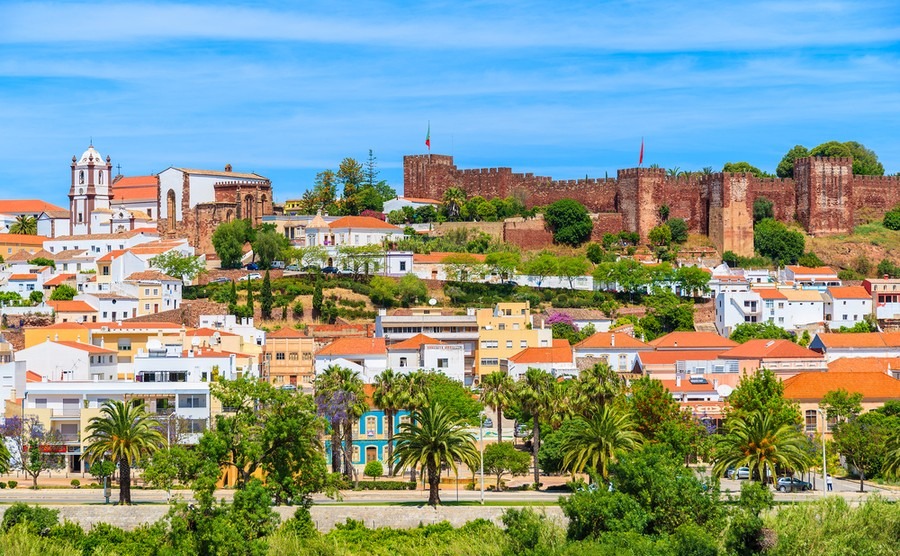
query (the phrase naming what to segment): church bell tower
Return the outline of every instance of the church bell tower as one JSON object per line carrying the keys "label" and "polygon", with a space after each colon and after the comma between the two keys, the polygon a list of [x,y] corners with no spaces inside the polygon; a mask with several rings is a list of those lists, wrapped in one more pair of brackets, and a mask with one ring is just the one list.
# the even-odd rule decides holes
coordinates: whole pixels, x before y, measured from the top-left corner
{"label": "church bell tower", "polygon": [[92,213],[98,209],[110,210],[110,193],[112,164],[109,156],[104,160],[91,144],[79,159],[73,156],[71,167],[71,185],[69,194],[70,204],[70,235],[83,235],[95,233],[92,229]]}

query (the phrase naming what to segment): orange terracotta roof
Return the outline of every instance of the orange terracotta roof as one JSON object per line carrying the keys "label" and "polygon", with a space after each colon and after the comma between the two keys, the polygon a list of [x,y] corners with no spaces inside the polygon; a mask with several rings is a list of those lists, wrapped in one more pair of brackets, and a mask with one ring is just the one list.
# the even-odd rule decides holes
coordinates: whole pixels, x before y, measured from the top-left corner
{"label": "orange terracotta roof", "polygon": [[418,350],[423,345],[439,345],[444,343],[423,334],[417,334],[417,335],[397,343],[388,346],[387,350]]}
{"label": "orange terracotta roof", "polygon": [[702,361],[718,359],[721,354],[727,350],[669,350],[665,351],[642,352],[638,353],[638,357],[643,365],[673,365],[679,361]]}
{"label": "orange terracotta roof", "polygon": [[13,274],[9,277],[8,281],[33,281],[38,279],[38,275],[29,273],[27,274]]}
{"label": "orange terracotta roof", "polygon": [[76,274],[68,273],[62,273],[55,276],[44,282],[44,286],[57,286],[69,281],[73,281],[77,279]]}
{"label": "orange terracotta roof", "polygon": [[44,236],[19,234],[10,234],[6,233],[4,234],[0,234],[0,244],[7,245],[18,245],[41,246],[50,239]]}
{"label": "orange terracotta roof", "polygon": [[835,270],[830,267],[825,266],[815,267],[805,267],[797,265],[788,265],[785,269],[791,270],[794,274],[807,275],[834,275],[836,274]]}
{"label": "orange terracotta roof", "polygon": [[131,274],[124,279],[127,281],[173,281],[180,282],[181,279],[172,277],[156,270],[147,270],[143,271],[137,272]]}
{"label": "orange terracotta roof", "polygon": [[677,380],[659,380],[669,392],[716,392],[715,388],[712,382],[696,384],[686,378],[682,380],[680,385],[677,385]]}
{"label": "orange terracotta roof", "polygon": [[789,340],[783,339],[774,340],[768,339],[754,339],[727,351],[721,354],[722,359],[764,359],[768,358],[777,359],[824,359],[824,355],[800,346]]}
{"label": "orange terracotta roof", "polygon": [[880,372],[829,372],[824,373],[818,372],[800,373],[784,381],[784,398],[794,400],[821,400],[827,392],[843,389],[851,393],[859,393],[863,395],[863,400],[883,400],[900,398],[900,381]]}
{"label": "orange terracotta roof", "polygon": [[128,250],[113,250],[96,259],[96,262],[110,262],[126,253]]}
{"label": "orange terracotta roof", "polygon": [[242,358],[249,358],[254,357],[247,354],[225,351],[217,351],[210,348],[193,347],[193,355],[190,355],[190,350],[183,350],[181,353],[182,357],[207,358],[226,358],[232,355]]}
{"label": "orange terracotta roof", "polygon": [[158,198],[157,177],[152,176],[139,176],[123,177],[115,181],[112,186],[112,195],[113,201],[138,200],[155,200]]}
{"label": "orange terracotta roof", "polygon": [[86,330],[88,327],[83,324],[79,323],[69,322],[62,322],[42,327],[33,327],[33,329],[49,330],[70,329],[75,329]]}
{"label": "orange terracotta roof", "polygon": [[155,255],[164,253],[173,249],[185,243],[181,241],[160,241],[141,244],[130,248],[127,250],[136,255]]}
{"label": "orange terracotta roof", "polygon": [[510,357],[508,361],[518,364],[555,363],[573,362],[573,351],[571,346],[564,340],[564,345],[554,342],[553,347],[530,347],[525,349]]}
{"label": "orange terracotta roof", "polygon": [[33,371],[29,370],[26,373],[26,382],[43,382],[43,376]]}
{"label": "orange terracotta roof", "polygon": [[593,349],[604,348],[627,349],[640,349],[651,350],[651,346],[640,341],[627,334],[606,332],[598,332],[575,345],[575,349],[583,349],[588,348]]}
{"label": "orange terracotta roof", "polygon": [[220,337],[237,337],[240,335],[231,332],[212,329],[207,327],[198,328],[186,331],[185,335],[188,337],[204,337],[208,336],[211,337],[218,333]]}
{"label": "orange terracotta roof", "polygon": [[83,300],[57,301],[53,301],[51,300],[46,303],[55,309],[56,312],[66,312],[89,313],[97,312],[95,309]]}
{"label": "orange terracotta roof", "polygon": [[170,322],[154,321],[141,321],[133,322],[125,321],[120,324],[116,322],[96,322],[84,323],[83,326],[90,329],[99,330],[105,327],[110,331],[115,330],[144,330],[167,329],[180,329],[182,325]]}
{"label": "orange terracotta roof", "polygon": [[711,279],[716,280],[722,282],[747,282],[747,279],[741,276],[727,275],[713,275]]}
{"label": "orange terracotta roof", "polygon": [[470,256],[475,260],[482,263],[486,261],[486,255],[482,254],[470,253],[440,252],[434,252],[426,254],[413,254],[413,260],[414,264],[442,264],[448,256],[461,255],[466,255]]}
{"label": "orange terracotta roof", "polygon": [[845,358],[840,358],[828,363],[828,372],[877,372],[886,373],[889,371],[900,371],[900,357],[885,358],[873,357],[849,357]]}
{"label": "orange terracotta roof", "polygon": [[900,347],[900,333],[888,333],[873,332],[869,333],[821,333],[817,334],[816,339],[822,343],[827,348],[877,348]]}
{"label": "orange terracotta roof", "polygon": [[80,235],[59,236],[52,239],[55,241],[84,241],[97,240],[120,239],[125,239],[137,236],[143,234],[153,235],[158,233],[157,229],[149,228],[143,228],[115,233],[104,233]]}
{"label": "orange terracotta roof", "polygon": [[335,229],[349,228],[370,229],[379,229],[401,231],[399,227],[373,217],[355,216],[344,216],[330,223],[328,228]]}
{"label": "orange terracotta roof", "polygon": [[290,327],[284,327],[280,329],[271,333],[267,333],[266,336],[267,339],[272,338],[284,338],[288,339],[297,338],[306,338],[308,337],[298,330]]}
{"label": "orange terracotta roof", "polygon": [[658,349],[723,349],[736,347],[738,343],[712,332],[681,331],[679,332],[672,332],[648,343]]}
{"label": "orange terracotta roof", "polygon": [[27,213],[38,213],[46,211],[67,211],[63,208],[41,200],[35,199],[19,199],[17,200],[0,200],[0,213],[4,214]]}
{"label": "orange terracotta roof", "polygon": [[372,354],[377,355],[386,354],[385,338],[345,337],[337,339],[317,352],[317,355],[339,356],[344,355],[367,355]]}
{"label": "orange terracotta roof", "polygon": [[774,300],[778,299],[783,300],[788,299],[782,292],[777,289],[773,288],[760,288],[756,289],[751,290],[758,294],[762,300]]}
{"label": "orange terracotta roof", "polygon": [[104,348],[90,344],[68,341],[56,341],[53,343],[60,345],[84,351],[93,354],[117,354],[117,351]]}
{"label": "orange terracotta roof", "polygon": [[840,287],[829,287],[827,291],[833,299],[872,299],[872,295],[861,286],[842,286]]}

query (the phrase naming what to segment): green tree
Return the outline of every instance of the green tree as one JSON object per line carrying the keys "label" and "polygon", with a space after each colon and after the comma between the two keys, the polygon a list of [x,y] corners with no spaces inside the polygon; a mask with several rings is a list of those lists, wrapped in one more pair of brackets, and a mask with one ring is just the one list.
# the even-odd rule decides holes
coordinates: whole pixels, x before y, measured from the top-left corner
{"label": "green tree", "polygon": [[667,220],[666,225],[669,229],[672,243],[683,244],[688,241],[688,226],[686,221],[681,218],[674,218]]}
{"label": "green tree", "polygon": [[767,218],[774,218],[774,203],[770,200],[764,197],[759,197],[753,201],[753,221],[754,225]]}
{"label": "green tree", "polygon": [[562,256],[557,259],[557,270],[560,276],[566,278],[570,285],[570,289],[574,289],[574,279],[585,276],[589,268],[589,263],[584,256]]}
{"label": "green tree", "polygon": [[251,318],[254,314],[255,309],[254,309],[253,286],[253,280],[246,280],[247,284],[247,289],[246,302],[247,314],[248,312]]}
{"label": "green tree", "polygon": [[830,141],[819,145],[810,150],[809,156],[818,157],[853,157],[853,175],[884,175],[884,167],[878,160],[877,156],[874,152],[857,142],[853,141],[842,143],[835,141]]}
{"label": "green tree", "polygon": [[398,296],[402,304],[407,305],[411,305],[421,301],[424,301],[428,294],[425,282],[414,274],[409,273],[401,277],[397,285],[397,290]]}
{"label": "green tree", "polygon": [[891,210],[885,213],[883,220],[884,227],[890,230],[900,230],[900,204]]}
{"label": "green tree", "polygon": [[872,411],[860,416],[851,418],[845,422],[838,422],[833,429],[833,440],[835,448],[857,472],[859,477],[859,492],[864,492],[864,482],[866,477],[876,475],[881,469],[885,456],[889,454],[887,443],[890,432],[885,425],[885,417]]}
{"label": "green tree", "polygon": [[627,405],[633,418],[635,429],[646,441],[667,443],[673,452],[684,455],[693,447],[682,444],[676,445],[667,441],[672,437],[671,433],[676,429],[693,429],[695,424],[689,414],[683,410],[662,382],[648,376],[644,376],[639,379],[632,381],[629,388],[630,395],[626,398]]}
{"label": "green tree", "polygon": [[484,450],[484,468],[485,472],[496,477],[497,491],[501,491],[503,482],[502,479],[505,474],[516,475],[523,475],[527,473],[529,469],[530,458],[528,454],[519,450],[510,442],[498,442],[488,445]]}
{"label": "green tree", "polygon": [[43,292],[39,291],[32,291],[29,295],[29,301],[34,305],[39,305],[43,300]]}
{"label": "green tree", "polygon": [[729,418],[728,432],[717,439],[715,445],[715,463],[713,469],[716,474],[721,475],[728,468],[746,466],[750,468],[752,477],[764,484],[767,476],[776,477],[779,469],[785,469],[802,472],[807,470],[812,462],[812,457],[807,448],[808,440],[794,425],[783,421],[775,414],[764,411],[753,411],[740,418]]}
{"label": "green tree", "polygon": [[57,301],[65,301],[72,300],[78,293],[75,288],[67,284],[61,284],[55,288],[50,296],[50,300]]}
{"label": "green tree", "polygon": [[374,482],[376,478],[381,477],[384,473],[384,468],[382,463],[378,460],[373,460],[366,463],[363,473],[366,476],[371,477]]}
{"label": "green tree", "polygon": [[783,223],[770,219],[764,219],[754,226],[754,247],[759,254],[772,260],[778,264],[794,264],[804,252],[805,240],[802,233],[787,228]]}
{"label": "green tree", "polygon": [[708,291],[708,284],[711,274],[695,266],[682,266],[675,270],[675,274],[674,278],[676,282],[680,287],[681,295],[687,297],[692,297],[704,294]]}
{"label": "green tree", "polygon": [[542,422],[549,417],[550,413],[559,409],[555,406],[556,382],[552,375],[546,371],[535,368],[528,368],[523,378],[516,384],[515,399],[518,406],[526,414],[532,418],[532,449],[534,472],[534,483],[536,487],[540,485],[540,472],[538,464],[538,458],[540,447],[540,430]]}
{"label": "green tree", "polygon": [[668,221],[670,214],[670,208],[668,204],[664,204],[659,207],[658,212],[660,221],[664,223]]}
{"label": "green tree", "polygon": [[571,199],[562,199],[551,204],[544,210],[544,219],[552,232],[556,243],[566,244],[576,246],[580,245],[589,239],[594,225],[587,210],[581,203]]}
{"label": "green tree", "polygon": [[362,165],[357,161],[350,157],[345,157],[340,164],[336,176],[338,180],[343,186],[342,204],[345,212],[351,215],[358,215],[360,211],[356,198],[358,191],[364,180],[364,175]]}
{"label": "green tree", "polygon": [[558,258],[551,253],[543,251],[525,264],[523,269],[526,274],[538,277],[538,287],[540,287],[544,279],[550,276],[554,276],[558,274]]}
{"label": "green tree", "polygon": [[498,251],[487,254],[485,259],[485,263],[493,273],[497,274],[502,280],[508,280],[515,271],[521,261],[519,253],[507,251]]}
{"label": "green tree", "polygon": [[236,283],[233,279],[231,281],[228,298],[228,302],[231,304],[236,304],[238,300]]}
{"label": "green tree", "polygon": [[237,219],[230,222],[223,223],[218,225],[212,236],[212,240],[213,246],[220,261],[221,267],[225,269],[231,269],[240,268],[243,254],[243,246],[247,242],[250,231],[250,226],[248,220]]}
{"label": "green tree", "polygon": [[98,416],[91,418],[86,429],[88,435],[84,440],[88,445],[85,451],[85,457],[90,462],[109,458],[117,462],[119,470],[120,493],[119,504],[131,505],[131,467],[144,456],[152,453],[162,447],[164,440],[158,429],[159,424],[146,410],[143,404],[135,404],[109,400],[103,403]]}
{"label": "green tree", "polygon": [[501,371],[497,371],[485,375],[481,377],[480,386],[481,390],[480,399],[485,406],[489,406],[495,410],[496,414],[496,422],[498,442],[502,442],[503,435],[502,422],[502,418],[503,412],[509,408],[511,403],[514,392],[515,384],[511,377],[506,373]]}
{"label": "green tree", "polygon": [[[176,484],[190,485],[198,473],[198,468],[201,464],[197,452],[177,445],[158,450],[151,455],[145,464],[142,474],[142,479],[148,483],[152,488],[165,490],[167,494],[167,501],[171,501],[171,491]],[[94,471],[94,464],[90,469]]]}
{"label": "green tree", "polygon": [[202,257],[183,254],[175,249],[149,259],[150,266],[158,269],[168,276],[179,278],[188,283],[192,282],[197,276],[206,271],[206,264]]}
{"label": "green tree", "polygon": [[762,368],[757,373],[750,375],[743,375],[739,381],[738,385],[729,397],[729,403],[726,410],[726,426],[733,420],[741,420],[753,413],[758,412],[771,414],[775,416],[776,425],[784,424],[796,427],[801,424],[801,417],[798,406],[784,398],[784,386],[780,379],[770,369]]}
{"label": "green tree", "polygon": [[672,236],[670,228],[664,225],[656,226],[649,232],[648,237],[651,244],[655,246],[668,246],[672,240]]}
{"label": "green tree", "polygon": [[55,268],[55,261],[44,257],[39,257],[28,260],[28,264],[30,265],[42,267],[48,267]]}
{"label": "green tree", "polygon": [[456,221],[460,219],[461,209],[466,202],[466,195],[463,189],[454,186],[447,189],[444,194],[443,199],[443,208],[449,221]]}
{"label": "green tree", "polygon": [[461,282],[470,281],[484,275],[484,268],[480,261],[472,255],[467,253],[455,253],[445,257],[442,261],[446,269],[447,277],[452,280]]}
{"label": "green tree", "polygon": [[384,307],[390,307],[396,301],[398,294],[398,288],[397,281],[389,277],[379,276],[374,276],[370,281],[370,298],[374,304]]}
{"label": "green tree", "polygon": [[317,280],[315,284],[314,290],[312,298],[312,302],[313,316],[317,318],[321,315],[323,304],[324,295],[321,280]]}
{"label": "green tree", "polygon": [[272,262],[278,259],[286,248],[289,247],[289,242],[283,235],[274,231],[264,230],[257,231],[255,239],[252,244],[254,255],[261,269],[268,269],[272,267]]}
{"label": "green tree", "polygon": [[440,405],[453,416],[473,426],[479,424],[484,406],[470,388],[440,372],[420,372],[410,376],[411,398],[411,407],[421,407],[425,405]]}
{"label": "green tree", "polygon": [[576,417],[569,434],[564,438],[562,448],[564,455],[563,467],[579,474],[587,467],[605,479],[608,477],[609,464],[615,461],[618,454],[636,449],[641,441],[640,434],[634,430],[634,423],[629,413],[615,404],[606,404],[600,408],[588,419]]}
{"label": "green tree", "polygon": [[797,263],[798,265],[806,267],[818,267],[826,265],[815,253],[811,252],[804,253],[798,258]]}
{"label": "green tree", "polygon": [[636,260],[629,258],[624,258],[614,263],[603,263],[596,268],[594,274],[594,278],[601,283],[611,285],[616,285],[624,291],[628,293],[631,300],[633,300],[634,294],[646,289],[647,286],[650,282],[650,275],[646,266]]}
{"label": "green tree", "polygon": [[581,371],[574,385],[574,391],[570,392],[570,404],[573,410],[586,418],[590,417],[603,407],[610,404],[619,396],[624,393],[625,385],[621,376],[608,364],[603,361]]}
{"label": "green tree", "polygon": [[777,176],[781,178],[794,178],[794,161],[799,158],[809,157],[809,152],[803,145],[796,145],[787,152],[779,163],[776,170]]}
{"label": "green tree", "polygon": [[387,449],[388,476],[394,477],[393,455],[394,443],[394,422],[398,411],[405,408],[409,400],[409,383],[403,375],[398,375],[391,369],[387,369],[376,377],[374,383],[373,402],[376,407],[384,411],[386,423]]}
{"label": "green tree", "polygon": [[836,390],[830,391],[825,394],[819,404],[821,408],[825,411],[828,418],[837,422],[843,422],[856,417],[862,412],[862,405],[863,395],[858,392],[849,393],[846,389],[841,388]]}
{"label": "green tree", "polygon": [[413,411],[410,422],[400,424],[400,430],[397,436],[396,456],[399,468],[422,466],[425,470],[429,487],[429,505],[434,506],[440,504],[439,488],[441,468],[445,465],[457,473],[457,462],[466,463],[470,469],[474,469],[479,458],[479,453],[475,446],[475,440],[471,433],[465,431],[465,422],[439,404],[433,404]]}
{"label": "green tree", "polygon": [[47,430],[37,417],[24,417],[14,416],[6,418],[0,426],[0,437],[5,440],[6,448],[11,454],[6,461],[11,462],[13,467],[22,472],[33,481],[33,488],[37,488],[38,477],[46,471],[59,469],[65,464],[65,455],[54,448],[63,444],[60,434],[52,429]]}
{"label": "green tree", "polygon": [[[365,398],[362,381],[357,372],[347,368],[336,366],[329,366],[322,375],[316,378],[316,404],[320,413],[328,419],[332,425],[332,471],[336,472],[339,467],[334,467],[335,446],[334,441],[338,441],[338,454],[343,453],[343,475],[349,480],[356,480],[356,470],[352,463],[353,429],[357,421],[368,408]],[[335,435],[335,427],[339,432]]]}
{"label": "green tree", "polygon": [[37,235],[37,221],[34,217],[26,215],[18,215],[16,218],[14,223],[9,226],[9,234],[24,235]]}
{"label": "green tree", "polygon": [[263,281],[260,294],[261,319],[271,319],[271,316],[273,304],[273,296],[269,270],[266,270]]}
{"label": "green tree", "polygon": [[733,330],[729,338],[734,341],[742,344],[753,339],[785,339],[794,341],[795,337],[787,331],[773,323],[767,322],[762,323],[739,323]]}
{"label": "green tree", "polygon": [[729,173],[749,173],[758,178],[764,177],[768,177],[768,174],[747,162],[742,161],[733,163],[729,162],[724,165],[722,172]]}

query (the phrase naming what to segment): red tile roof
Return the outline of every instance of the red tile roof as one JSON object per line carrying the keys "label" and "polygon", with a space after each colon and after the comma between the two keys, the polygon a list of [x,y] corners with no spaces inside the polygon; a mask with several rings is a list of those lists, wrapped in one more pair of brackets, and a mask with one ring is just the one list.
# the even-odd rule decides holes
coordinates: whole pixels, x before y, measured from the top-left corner
{"label": "red tile roof", "polygon": [[719,350],[670,350],[664,351],[642,352],[638,353],[638,357],[643,365],[672,365],[679,361],[701,361],[718,359],[725,350]]}
{"label": "red tile roof", "polygon": [[712,332],[681,331],[679,332],[672,332],[648,343],[658,349],[723,349],[736,347],[738,343]]}
{"label": "red tile roof", "polygon": [[8,281],[32,281],[37,280],[38,276],[35,274],[27,273],[29,274],[13,274],[9,277]]}
{"label": "red tile roof", "polygon": [[220,337],[237,337],[240,335],[231,332],[212,329],[207,327],[198,328],[186,331],[185,336],[188,337],[211,337],[218,333]]}
{"label": "red tile roof", "polygon": [[344,216],[330,223],[328,228],[335,229],[349,228],[368,229],[379,229],[399,231],[402,230],[399,227],[373,217],[355,216]]}
{"label": "red tile roof", "polygon": [[57,286],[69,281],[73,281],[77,279],[76,274],[66,273],[62,273],[55,276],[44,282],[44,286]]}
{"label": "red tile roof", "polygon": [[885,358],[873,357],[849,357],[845,358],[840,358],[828,363],[828,372],[876,372],[887,373],[888,370],[895,371],[900,371],[900,357]]}
{"label": "red tile roof", "polygon": [[851,393],[861,393],[864,401],[895,399],[900,399],[900,381],[880,372],[829,372],[824,373],[816,372],[800,373],[784,381],[784,398],[794,400],[821,400],[827,392],[843,389]]}
{"label": "red tile roof", "polygon": [[483,263],[486,259],[486,255],[482,254],[470,253],[438,252],[434,252],[426,254],[413,254],[413,260],[414,264],[441,264],[448,256],[459,255],[467,255],[472,257],[479,262]]}
{"label": "red tile roof", "polygon": [[93,354],[117,354],[117,351],[104,348],[90,344],[86,344],[78,342],[66,341],[55,341],[56,344],[84,351]]}
{"label": "red tile roof", "polygon": [[815,267],[807,267],[796,265],[789,265],[785,268],[792,271],[796,275],[834,275],[836,274],[835,270],[830,267],[825,266]]}
{"label": "red tile roof", "polygon": [[417,335],[397,343],[390,345],[387,349],[392,351],[407,350],[418,350],[423,345],[439,345],[444,343],[423,334],[417,334]]}
{"label": "red tile roof", "polygon": [[158,196],[157,180],[156,176],[139,176],[123,177],[115,181],[112,186],[112,193],[113,201],[136,200],[156,200]]}
{"label": "red tile roof", "polygon": [[764,300],[774,300],[778,299],[783,300],[788,299],[782,292],[777,289],[773,288],[759,288],[751,290],[755,292]]}
{"label": "red tile roof", "polygon": [[627,334],[619,333],[619,334],[608,332],[598,332],[575,345],[576,349],[594,348],[592,349],[604,348],[627,349],[640,349],[649,350],[653,349],[651,346],[640,341]]}
{"label": "red tile roof", "polygon": [[771,340],[767,339],[754,339],[727,351],[721,354],[722,359],[764,359],[768,358],[777,359],[825,359],[823,355],[798,345],[786,339]]}
{"label": "red tile roof", "polygon": [[386,354],[385,338],[345,337],[336,339],[335,341],[318,351],[316,355],[340,356],[343,355],[379,355]]}
{"label": "red tile roof", "polygon": [[290,327],[283,327],[276,331],[266,334],[266,339],[273,338],[306,338],[308,337],[298,330]]}
{"label": "red tile roof", "polygon": [[137,321],[133,322],[125,321],[120,324],[116,322],[97,322],[83,323],[86,328],[99,330],[105,327],[110,331],[117,330],[129,330],[170,329],[180,329],[183,325],[170,322],[158,321]]}
{"label": "red tile roof", "polygon": [[678,385],[676,380],[659,380],[669,392],[715,392],[716,390],[714,386],[711,382],[702,383],[698,384],[692,383],[688,378],[682,379],[680,386]]}
{"label": "red tile roof", "polygon": [[877,348],[900,347],[900,333],[890,333],[872,332],[870,333],[820,333],[816,335],[817,339],[823,343],[826,349],[835,348]]}
{"label": "red tile roof", "polygon": [[38,213],[46,211],[64,211],[68,212],[68,210],[41,200],[35,199],[20,199],[16,200],[0,200],[0,213],[5,214],[28,213]]}
{"label": "red tile roof", "polygon": [[96,259],[96,262],[110,262],[115,259],[123,255],[128,250],[113,250]]}
{"label": "red tile roof", "polygon": [[97,312],[94,308],[82,300],[56,301],[47,301],[47,304],[54,308],[55,312],[69,312],[88,313]]}
{"label": "red tile roof", "polygon": [[26,373],[26,382],[43,382],[43,376],[33,371],[29,370]]}
{"label": "red tile roof", "polygon": [[841,287],[829,287],[827,291],[833,299],[866,299],[871,300],[872,296],[863,286],[843,286]]}
{"label": "red tile roof", "polygon": [[156,270],[147,270],[143,271],[137,272],[131,274],[124,279],[127,281],[171,281],[180,282],[181,279],[172,277]]}
{"label": "red tile roof", "polygon": [[208,348],[193,347],[193,354],[191,355],[189,350],[183,350],[180,355],[185,358],[189,357],[200,358],[226,358],[232,355],[241,358],[249,358],[254,357],[247,354],[225,351],[218,351]]}
{"label": "red tile roof", "polygon": [[518,364],[554,363],[573,362],[573,353],[572,346],[565,340],[561,343],[554,341],[553,347],[530,347],[525,349],[510,357],[508,361]]}
{"label": "red tile roof", "polygon": [[49,240],[50,238],[44,236],[19,234],[0,234],[0,244],[7,245],[20,245],[43,246],[44,242]]}

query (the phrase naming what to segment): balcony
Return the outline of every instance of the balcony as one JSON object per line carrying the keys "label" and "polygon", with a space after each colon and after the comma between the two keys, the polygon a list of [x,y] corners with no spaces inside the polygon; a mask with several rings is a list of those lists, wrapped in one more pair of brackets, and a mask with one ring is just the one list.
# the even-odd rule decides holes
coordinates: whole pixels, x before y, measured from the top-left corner
{"label": "balcony", "polygon": [[66,408],[62,409],[52,409],[52,418],[80,418],[81,410],[80,408]]}

